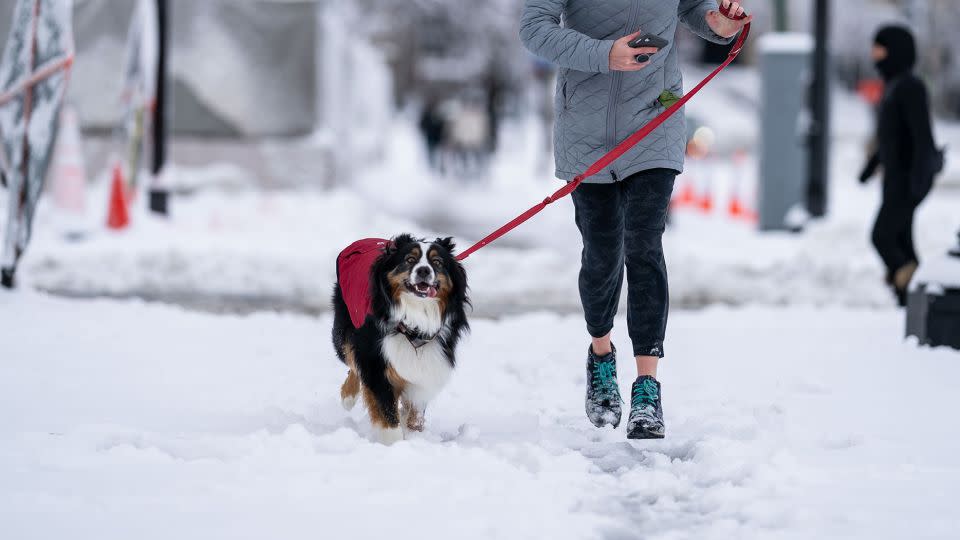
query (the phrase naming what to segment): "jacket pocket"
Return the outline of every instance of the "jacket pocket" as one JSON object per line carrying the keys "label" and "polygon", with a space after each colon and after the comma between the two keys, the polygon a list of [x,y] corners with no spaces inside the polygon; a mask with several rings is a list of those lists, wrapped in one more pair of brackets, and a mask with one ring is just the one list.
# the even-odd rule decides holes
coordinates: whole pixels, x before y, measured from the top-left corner
{"label": "jacket pocket", "polygon": [[566,110],[568,107],[568,99],[567,95],[568,91],[568,70],[564,69],[558,70],[555,97],[555,109],[557,112]]}
{"label": "jacket pocket", "polygon": [[665,74],[663,89],[654,102],[654,106],[664,110],[668,109],[673,103],[682,98],[684,94],[682,81],[669,82]]}

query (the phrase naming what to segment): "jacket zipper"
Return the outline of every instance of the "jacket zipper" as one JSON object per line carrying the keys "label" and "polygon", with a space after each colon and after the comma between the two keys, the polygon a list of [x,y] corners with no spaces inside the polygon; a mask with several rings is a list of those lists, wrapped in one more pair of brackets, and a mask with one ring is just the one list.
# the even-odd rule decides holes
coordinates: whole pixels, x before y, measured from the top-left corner
{"label": "jacket zipper", "polygon": [[616,130],[616,119],[617,99],[620,89],[622,77],[622,72],[618,71],[614,73],[611,81],[610,94],[608,102],[606,125],[606,133],[605,150],[610,151],[615,146]]}
{"label": "jacket zipper", "polygon": [[[607,117],[607,129],[605,145],[606,152],[612,150],[617,143],[616,139],[617,117],[617,107],[618,99],[622,84],[623,72],[616,71],[611,80],[610,94],[608,102]],[[633,0],[631,10],[628,20],[627,33],[631,32],[636,25],[639,14],[639,0]],[[616,182],[618,180],[617,175],[612,165],[610,171],[611,175]]]}

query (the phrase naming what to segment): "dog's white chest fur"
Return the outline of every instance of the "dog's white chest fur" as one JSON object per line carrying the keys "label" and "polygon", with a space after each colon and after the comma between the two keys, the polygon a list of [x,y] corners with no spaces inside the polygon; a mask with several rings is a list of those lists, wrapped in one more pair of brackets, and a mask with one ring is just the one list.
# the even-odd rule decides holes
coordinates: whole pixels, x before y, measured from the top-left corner
{"label": "dog's white chest fur", "polygon": [[391,311],[392,320],[402,322],[410,328],[415,328],[427,334],[433,335],[440,331],[443,324],[439,303],[435,298],[420,298],[410,294],[401,294],[399,300],[393,307]]}
{"label": "dog's white chest fur", "polygon": [[407,391],[411,398],[423,404],[432,399],[445,385],[449,379],[453,369],[442,348],[439,341],[449,330],[444,327],[438,304],[434,299],[421,299],[404,294],[393,312],[394,319],[427,334],[439,334],[437,338],[415,349],[406,336],[400,334],[387,335],[383,340],[382,349],[384,356],[400,377],[407,381],[410,386]]}
{"label": "dog's white chest fur", "polygon": [[453,369],[438,341],[434,340],[418,348],[414,348],[407,338],[399,333],[384,338],[382,346],[384,356],[400,377],[407,381],[409,385],[406,391],[414,400],[424,404],[438,394],[448,381]]}

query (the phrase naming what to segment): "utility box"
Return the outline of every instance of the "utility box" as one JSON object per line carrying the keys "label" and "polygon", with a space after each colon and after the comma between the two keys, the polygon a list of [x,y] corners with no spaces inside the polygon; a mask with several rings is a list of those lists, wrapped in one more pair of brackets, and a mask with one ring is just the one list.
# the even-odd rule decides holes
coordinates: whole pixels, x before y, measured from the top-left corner
{"label": "utility box", "polygon": [[805,187],[807,180],[807,137],[810,120],[806,96],[809,87],[810,64],[814,45],[811,35],[796,33],[769,33],[759,39],[761,83],[760,126],[758,142],[760,148],[758,198],[759,227],[761,231],[795,230],[803,226],[805,212]]}
{"label": "utility box", "polygon": [[937,259],[924,263],[916,274],[912,282],[908,298],[906,335],[917,337],[921,345],[938,346],[947,346],[960,350],[960,255],[946,255]]}

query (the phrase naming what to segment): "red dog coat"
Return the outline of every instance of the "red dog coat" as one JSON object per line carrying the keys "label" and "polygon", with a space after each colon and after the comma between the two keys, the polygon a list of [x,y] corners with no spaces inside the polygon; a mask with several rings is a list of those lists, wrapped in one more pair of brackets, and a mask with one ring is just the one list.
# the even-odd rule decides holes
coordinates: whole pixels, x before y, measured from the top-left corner
{"label": "red dog coat", "polygon": [[352,243],[339,254],[337,260],[337,277],[340,289],[350,315],[351,321],[358,330],[363,324],[367,315],[372,313],[371,300],[371,267],[378,257],[382,254],[390,241],[385,239],[375,238],[367,238]]}

